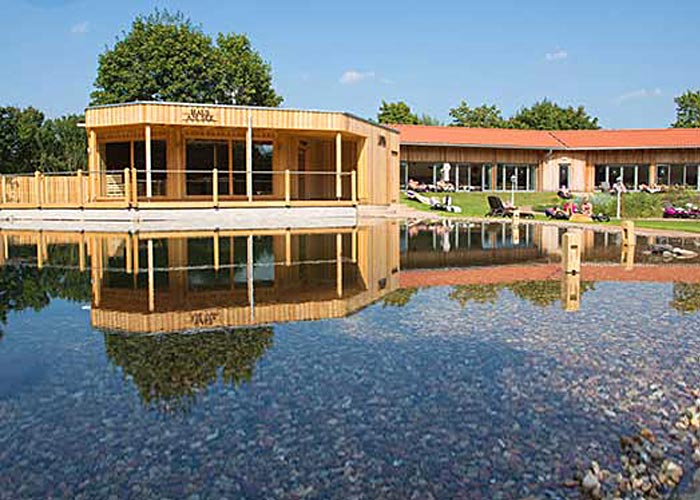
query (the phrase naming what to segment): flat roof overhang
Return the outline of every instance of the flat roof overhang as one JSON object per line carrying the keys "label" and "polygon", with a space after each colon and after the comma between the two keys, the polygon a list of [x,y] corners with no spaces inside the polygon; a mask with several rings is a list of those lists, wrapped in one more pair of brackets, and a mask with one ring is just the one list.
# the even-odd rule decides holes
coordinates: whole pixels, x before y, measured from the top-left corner
{"label": "flat roof overhang", "polygon": [[[167,102],[153,101],[133,101],[135,102],[90,106],[86,108],[85,126],[89,128],[111,127],[142,124],[176,126],[247,127],[248,116],[264,115],[266,122],[273,121],[271,117],[286,115],[298,115],[291,120],[294,126],[273,126],[268,123],[256,124],[254,119],[253,128],[276,128],[294,130],[340,130],[358,134],[357,129],[376,128],[398,135],[399,131],[383,124],[376,123],[348,112],[303,109],[204,103]],[[240,118],[234,122],[214,121],[185,121],[181,115],[177,117],[171,113],[166,121],[161,116],[156,119],[148,113],[154,108],[175,108],[185,107],[189,108],[218,110],[239,112]],[[113,111],[121,108],[125,110],[134,107],[142,109],[134,113],[130,120],[113,120]],[[107,119],[103,119],[96,123],[93,114],[107,115]]]}

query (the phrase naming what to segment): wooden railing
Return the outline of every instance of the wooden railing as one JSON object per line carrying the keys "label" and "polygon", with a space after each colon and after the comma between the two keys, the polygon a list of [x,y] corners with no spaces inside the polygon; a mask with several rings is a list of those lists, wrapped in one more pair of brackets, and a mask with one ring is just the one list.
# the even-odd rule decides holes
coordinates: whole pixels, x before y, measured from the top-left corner
{"label": "wooden railing", "polygon": [[[147,190],[144,172],[126,168],[122,171],[116,170],[96,172],[57,173],[9,174],[0,176],[0,208],[117,208],[140,207],[177,208],[189,205],[210,207],[243,206],[250,204],[258,206],[286,206],[316,204],[357,204],[357,171],[345,172],[293,171],[289,170],[259,171],[180,170],[152,171],[151,187],[158,186],[150,198],[145,196]],[[255,191],[253,179],[264,179],[265,189]],[[176,191],[175,195],[167,192],[169,187]]]}

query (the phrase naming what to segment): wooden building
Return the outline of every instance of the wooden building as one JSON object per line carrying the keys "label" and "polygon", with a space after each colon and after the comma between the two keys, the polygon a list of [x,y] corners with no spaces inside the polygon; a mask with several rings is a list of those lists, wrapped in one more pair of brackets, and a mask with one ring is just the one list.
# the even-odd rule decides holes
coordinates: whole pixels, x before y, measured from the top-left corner
{"label": "wooden building", "polygon": [[37,173],[29,176],[3,176],[0,188],[3,208],[170,208],[329,207],[386,206],[398,201],[399,144],[397,131],[344,113],[219,105],[142,102],[87,108],[85,124],[88,137],[89,170],[72,174]]}
{"label": "wooden building", "polygon": [[700,129],[604,130],[548,131],[395,125],[401,133],[401,185],[405,186],[410,178],[431,185],[444,178],[461,190],[470,191],[556,191],[563,185],[575,191],[589,192],[611,186],[620,176],[628,189],[635,190],[644,185],[684,186],[693,189],[700,189]]}

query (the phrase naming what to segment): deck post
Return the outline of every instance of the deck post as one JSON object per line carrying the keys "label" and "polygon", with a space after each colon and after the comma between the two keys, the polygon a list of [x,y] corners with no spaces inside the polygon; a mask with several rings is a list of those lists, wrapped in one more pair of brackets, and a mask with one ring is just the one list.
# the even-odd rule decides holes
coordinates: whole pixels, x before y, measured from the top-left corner
{"label": "deck post", "polygon": [[131,187],[130,176],[130,172],[129,168],[124,168],[124,179],[123,183],[124,187],[124,196],[125,206],[128,208],[130,205],[130,195]]}
{"label": "deck post", "polygon": [[355,205],[357,202],[357,172],[356,170],[352,170],[351,175],[351,200]]}
{"label": "deck post", "polygon": [[358,230],[355,228],[352,233],[351,248],[351,259],[353,263],[357,263],[358,257]]}
{"label": "deck post", "polygon": [[42,203],[41,202],[41,174],[39,171],[35,171],[34,176],[34,189],[35,203],[37,208],[41,208]]}
{"label": "deck post", "polygon": [[139,238],[138,233],[134,233],[132,237],[133,257],[133,273],[135,277],[138,275],[140,269],[139,256]]}
{"label": "deck post", "polygon": [[79,270],[84,273],[86,266],[85,243],[85,235],[84,231],[81,231],[79,237]]}
{"label": "deck post", "polygon": [[150,200],[152,196],[152,162],[151,139],[151,126],[146,124],[145,131],[145,151],[146,185],[146,197]]}
{"label": "deck post", "polygon": [[155,297],[154,274],[154,257],[153,240],[149,239],[147,243],[147,254],[148,276],[148,304],[149,312],[153,312],[155,308]]}
{"label": "deck post", "polygon": [[99,274],[99,267],[101,267],[101,263],[98,258],[99,258],[96,240],[93,236],[91,239],[91,261],[92,287],[93,303],[94,307],[100,307],[101,301],[101,278]]}
{"label": "deck post", "polygon": [[213,241],[213,247],[214,267],[215,271],[219,272],[220,264],[220,243],[219,232],[218,230],[214,232]]}
{"label": "deck post", "polygon": [[138,183],[137,172],[135,168],[131,168],[131,187],[132,191],[131,198],[132,203],[135,207],[137,205],[138,195]]}
{"label": "deck post", "polygon": [[133,256],[132,249],[133,251],[132,240],[132,235],[128,232],[125,237],[125,268],[127,274],[132,274],[133,270]]}
{"label": "deck post", "polygon": [[6,176],[2,175],[0,178],[2,194],[2,201],[3,205],[7,203],[7,191]]}
{"label": "deck post", "polygon": [[82,169],[78,169],[76,174],[77,182],[78,199],[79,207],[83,209],[84,203],[84,198],[83,177],[83,173]]}
{"label": "deck post", "polygon": [[343,294],[343,279],[342,256],[342,233],[337,233],[336,236],[336,290],[338,298],[341,298]]}
{"label": "deck post", "polygon": [[284,180],[285,198],[285,202],[288,207],[290,205],[291,195],[291,186],[290,171],[289,169],[285,169],[284,174]]}
{"label": "deck post", "polygon": [[39,231],[37,242],[37,249],[36,247],[37,255],[37,266],[40,271],[43,267],[45,254],[44,250],[45,244],[45,236],[43,231]]}
{"label": "deck post", "polygon": [[253,188],[253,179],[252,175],[253,163],[253,154],[252,147],[253,149],[252,132],[252,115],[248,114],[248,125],[246,135],[246,193],[249,202],[252,202]]}
{"label": "deck post", "polygon": [[218,173],[218,169],[214,168],[212,171],[212,185],[213,207],[218,209],[219,203],[219,192]]}
{"label": "deck post", "polygon": [[255,322],[255,315],[254,308],[255,304],[254,291],[254,255],[253,236],[248,234],[247,239],[246,266],[247,289],[250,312],[250,318],[251,322]]}
{"label": "deck post", "polygon": [[340,132],[337,131],[335,141],[335,151],[336,187],[336,197],[339,201],[342,197],[342,182],[341,178],[342,166],[342,136]]}

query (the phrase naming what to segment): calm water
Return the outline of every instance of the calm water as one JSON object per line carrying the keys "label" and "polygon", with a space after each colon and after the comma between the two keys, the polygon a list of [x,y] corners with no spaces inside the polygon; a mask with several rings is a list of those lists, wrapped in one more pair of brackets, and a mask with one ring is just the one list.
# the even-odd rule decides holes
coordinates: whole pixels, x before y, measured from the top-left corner
{"label": "calm water", "polygon": [[[647,248],[666,239],[640,237],[625,255],[619,234],[584,233],[582,274],[568,278],[561,273],[561,230],[542,226],[474,225],[386,225],[305,233],[163,235],[2,233],[0,375],[0,498],[137,498],[411,498],[567,498],[578,494],[566,486],[577,460],[595,460],[613,468],[617,460],[619,436],[646,427],[661,431],[689,399],[688,388],[700,388],[700,264],[697,259],[678,261],[645,254]],[[668,240],[672,245],[695,250],[699,244],[691,240]]]}

